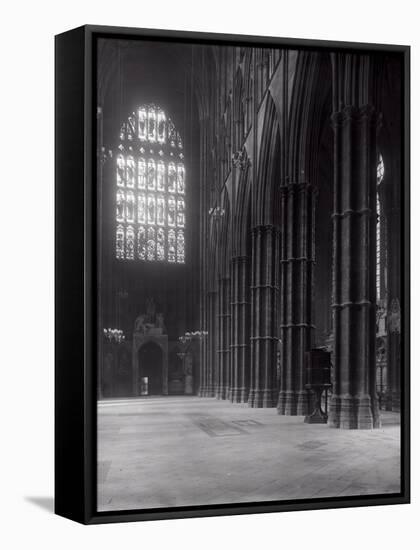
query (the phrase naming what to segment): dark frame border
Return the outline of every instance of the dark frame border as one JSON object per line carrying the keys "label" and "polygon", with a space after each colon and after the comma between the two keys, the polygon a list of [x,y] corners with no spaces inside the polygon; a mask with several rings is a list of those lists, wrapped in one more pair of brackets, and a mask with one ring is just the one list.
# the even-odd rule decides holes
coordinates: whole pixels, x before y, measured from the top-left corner
{"label": "dark frame border", "polygon": [[[87,25],[55,36],[55,140],[55,275],[56,279],[55,296],[55,513],[85,524],[275,512],[410,503],[410,208],[410,46],[219,34]],[[98,38],[106,38],[227,45],[282,47],[336,51],[390,52],[400,54],[403,61],[403,111],[402,168],[403,183],[401,209],[401,247],[403,312],[401,353],[402,379],[401,414],[401,493],[341,498],[337,497],[218,505],[209,505],[110,512],[96,512],[97,477],[96,472],[96,363],[96,284],[97,278],[96,213],[96,46]]]}

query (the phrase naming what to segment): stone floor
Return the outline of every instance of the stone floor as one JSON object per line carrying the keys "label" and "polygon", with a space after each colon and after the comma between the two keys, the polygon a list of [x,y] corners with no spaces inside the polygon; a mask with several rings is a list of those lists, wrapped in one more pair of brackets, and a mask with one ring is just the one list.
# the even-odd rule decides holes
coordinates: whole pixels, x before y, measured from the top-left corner
{"label": "stone floor", "polygon": [[382,414],[383,426],[380,430],[336,430],[323,425],[308,425],[303,422],[303,417],[284,417],[277,415],[275,409],[252,409],[247,406],[208,398],[188,397],[150,397],[141,399],[111,400],[101,401],[98,405],[98,511],[206,504],[232,503],[320,497],[394,493],[400,491],[400,439],[399,414],[387,413]]}

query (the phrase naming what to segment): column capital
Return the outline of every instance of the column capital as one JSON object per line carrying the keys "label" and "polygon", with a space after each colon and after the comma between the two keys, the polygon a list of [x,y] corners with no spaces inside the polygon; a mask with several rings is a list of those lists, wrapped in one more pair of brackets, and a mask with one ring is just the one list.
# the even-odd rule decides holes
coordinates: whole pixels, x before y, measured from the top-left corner
{"label": "column capital", "polygon": [[334,128],[338,128],[349,122],[359,122],[368,120],[380,126],[382,119],[382,114],[377,111],[373,105],[367,104],[361,106],[347,105],[342,110],[331,113],[331,123]]}
{"label": "column capital", "polygon": [[318,191],[317,187],[313,184],[307,181],[302,181],[300,182],[289,182],[284,185],[280,186],[280,193],[284,195],[291,193],[301,193],[305,192],[310,193],[317,193]]}
{"label": "column capital", "polygon": [[232,265],[243,264],[250,262],[250,256],[244,255],[239,255],[231,258],[231,261]]}
{"label": "column capital", "polygon": [[281,229],[277,226],[270,224],[266,224],[268,225],[258,225],[253,227],[252,230],[252,234],[254,235],[258,234],[271,233],[279,233]]}

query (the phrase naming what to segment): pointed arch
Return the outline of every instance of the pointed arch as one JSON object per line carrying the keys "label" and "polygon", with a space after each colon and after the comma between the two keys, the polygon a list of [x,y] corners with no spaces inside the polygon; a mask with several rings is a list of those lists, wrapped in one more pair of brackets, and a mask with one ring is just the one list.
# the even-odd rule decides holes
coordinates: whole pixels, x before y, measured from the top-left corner
{"label": "pointed arch", "polygon": [[241,67],[238,67],[236,74],[235,80],[234,97],[234,118],[235,130],[234,134],[235,140],[235,144],[238,149],[241,145],[244,137],[244,100],[243,83],[243,79]]}
{"label": "pointed arch", "polygon": [[244,129],[245,133],[248,132],[250,126],[252,122],[252,108],[253,86],[252,56],[254,50],[247,48],[245,53],[244,62],[243,84],[244,96]]}
{"label": "pointed arch", "polygon": [[329,123],[332,105],[331,64],[327,55],[319,52],[300,52],[298,56],[296,74],[291,100],[290,120],[289,155],[287,162],[287,174],[291,183],[309,182],[316,183],[318,178],[319,149],[322,135],[325,130],[325,125]]}
{"label": "pointed arch", "polygon": [[267,95],[258,164],[258,168],[254,225],[259,225],[274,224],[279,221],[276,218],[279,211],[278,204],[278,194],[276,191],[280,185],[279,175],[280,167],[280,134],[278,117],[274,101],[270,92]]}

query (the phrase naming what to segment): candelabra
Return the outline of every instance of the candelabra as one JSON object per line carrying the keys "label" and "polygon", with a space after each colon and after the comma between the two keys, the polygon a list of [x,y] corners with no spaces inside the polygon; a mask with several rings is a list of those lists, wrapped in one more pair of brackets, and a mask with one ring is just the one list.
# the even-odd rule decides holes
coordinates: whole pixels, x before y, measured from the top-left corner
{"label": "candelabra", "polygon": [[125,336],[122,330],[119,329],[105,328],[103,330],[104,337],[110,342],[113,343],[121,343],[125,340]]}
{"label": "candelabra", "polygon": [[184,359],[187,352],[190,344],[192,340],[199,340],[201,341],[204,337],[208,335],[207,331],[199,330],[197,331],[187,332],[183,335],[178,338],[178,339],[182,346],[182,350],[176,355],[182,359]]}
{"label": "candelabra", "polygon": [[187,332],[178,338],[179,341],[184,345],[194,339],[202,340],[204,337],[208,335],[208,331],[197,330],[199,331]]}
{"label": "candelabra", "polygon": [[215,206],[209,210],[209,215],[214,218],[212,219],[219,220],[223,217],[225,213],[224,209],[220,206]]}
{"label": "candelabra", "polygon": [[242,170],[243,170],[248,166],[249,162],[249,160],[244,151],[236,151],[236,152],[232,154],[232,164],[236,167]]}

